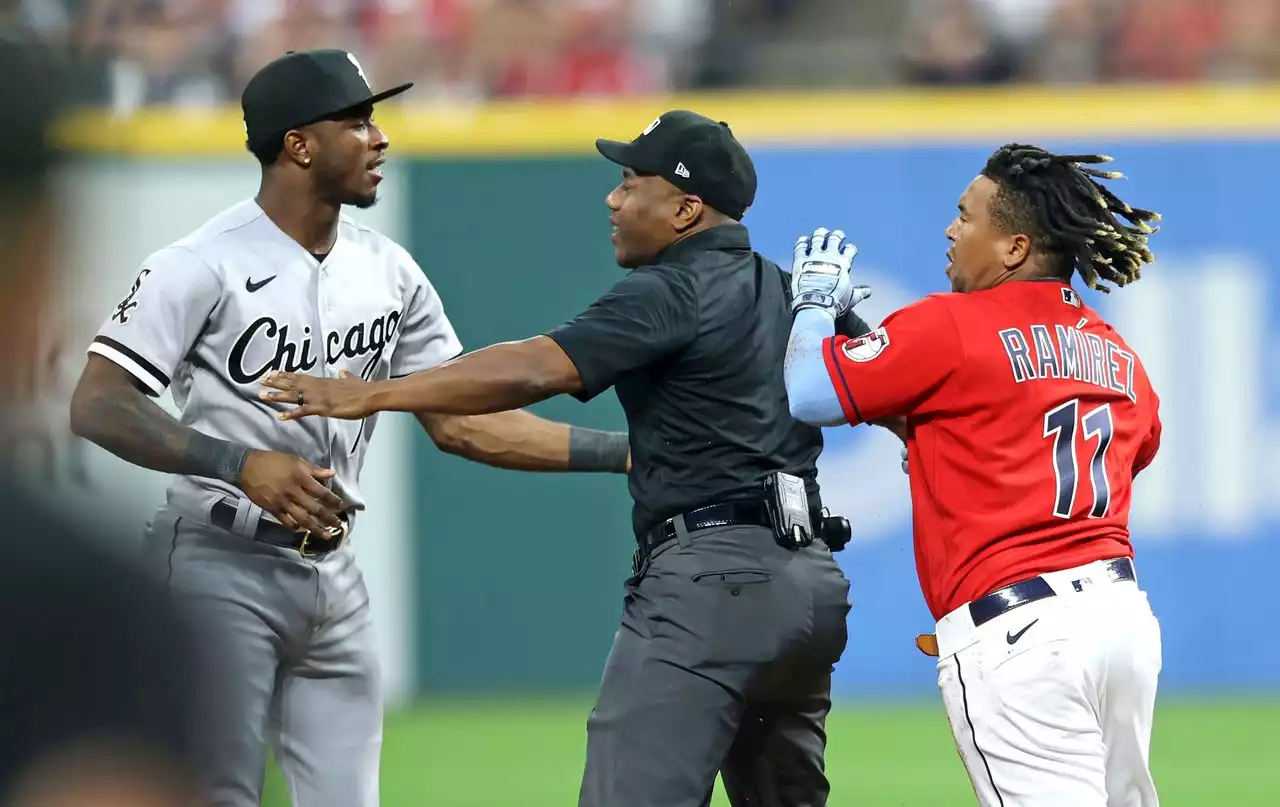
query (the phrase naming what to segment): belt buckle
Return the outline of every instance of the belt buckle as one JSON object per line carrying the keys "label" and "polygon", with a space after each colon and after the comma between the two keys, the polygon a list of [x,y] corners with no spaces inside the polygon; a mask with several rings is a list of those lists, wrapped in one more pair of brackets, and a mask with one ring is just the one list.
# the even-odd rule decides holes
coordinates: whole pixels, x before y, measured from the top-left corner
{"label": "belt buckle", "polygon": [[[341,528],[326,528],[326,534],[323,538],[319,538],[310,530],[302,530],[302,539],[297,549],[302,557],[313,557],[326,554],[339,548],[345,538],[349,528],[347,522],[343,521]],[[309,546],[313,538],[322,541],[327,544],[332,543],[332,545],[322,550],[314,551],[309,551]]]}

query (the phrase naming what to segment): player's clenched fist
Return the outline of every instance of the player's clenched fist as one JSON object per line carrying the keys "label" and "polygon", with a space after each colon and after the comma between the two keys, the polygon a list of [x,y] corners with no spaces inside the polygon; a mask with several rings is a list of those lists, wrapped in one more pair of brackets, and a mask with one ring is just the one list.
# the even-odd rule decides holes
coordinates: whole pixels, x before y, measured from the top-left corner
{"label": "player's clenched fist", "polygon": [[249,499],[277,518],[284,526],[297,530],[308,530],[317,535],[324,535],[329,528],[341,529],[342,525],[339,515],[345,508],[343,500],[323,484],[334,476],[334,470],[320,468],[295,455],[271,451],[251,451],[247,456],[240,476],[240,487]]}
{"label": "player's clenched fist", "polygon": [[806,308],[816,308],[828,311],[835,318],[870,296],[871,291],[868,287],[854,285],[850,273],[857,249],[840,230],[831,231],[819,227],[812,235],[799,238],[795,246],[791,273],[792,285],[793,313]]}

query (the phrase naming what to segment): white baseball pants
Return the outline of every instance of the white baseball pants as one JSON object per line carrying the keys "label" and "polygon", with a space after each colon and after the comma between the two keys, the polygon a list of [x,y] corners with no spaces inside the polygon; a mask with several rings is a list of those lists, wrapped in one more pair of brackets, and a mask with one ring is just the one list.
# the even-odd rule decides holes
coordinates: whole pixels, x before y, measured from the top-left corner
{"label": "white baseball pants", "polygon": [[1019,606],[975,628],[966,604],[938,622],[938,682],[957,747],[982,807],[1157,807],[1158,799],[1149,766],[1149,750],[1158,677],[1162,663],[1161,628],[1137,582],[1109,580],[1101,562],[1044,575],[1057,595]]}

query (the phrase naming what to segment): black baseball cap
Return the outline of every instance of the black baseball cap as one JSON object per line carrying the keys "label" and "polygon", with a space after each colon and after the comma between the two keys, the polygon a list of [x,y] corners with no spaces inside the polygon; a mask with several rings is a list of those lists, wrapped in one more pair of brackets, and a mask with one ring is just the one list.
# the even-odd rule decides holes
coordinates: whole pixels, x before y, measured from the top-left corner
{"label": "black baseball cap", "polygon": [[242,94],[242,106],[247,137],[251,146],[282,136],[285,132],[323,120],[346,110],[387,99],[411,88],[413,83],[406,83],[378,93],[373,92],[358,61],[350,52],[338,48],[302,51],[291,51],[263,67],[251,78]]}
{"label": "black baseball cap", "polygon": [[662,176],[682,191],[701,197],[708,205],[739,221],[754,201],[757,188],[756,172],[748,154],[732,133],[728,124],[685,110],[665,112],[629,143],[602,139],[596,140],[596,148],[610,161],[642,173]]}

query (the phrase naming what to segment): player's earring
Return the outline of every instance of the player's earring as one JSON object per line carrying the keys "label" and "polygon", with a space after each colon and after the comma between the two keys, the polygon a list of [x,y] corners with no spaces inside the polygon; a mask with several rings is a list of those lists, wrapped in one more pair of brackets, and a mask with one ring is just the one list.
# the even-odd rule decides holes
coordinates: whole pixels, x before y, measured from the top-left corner
{"label": "player's earring", "polygon": [[305,165],[309,165],[311,161],[310,157],[308,156],[304,156],[302,160],[303,164]]}

